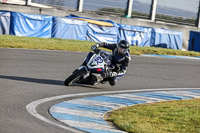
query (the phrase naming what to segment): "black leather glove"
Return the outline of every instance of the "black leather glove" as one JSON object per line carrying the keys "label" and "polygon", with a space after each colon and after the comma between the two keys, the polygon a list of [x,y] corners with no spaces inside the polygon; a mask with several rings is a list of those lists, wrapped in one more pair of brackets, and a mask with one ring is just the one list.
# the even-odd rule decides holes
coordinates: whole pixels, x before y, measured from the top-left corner
{"label": "black leather glove", "polygon": [[99,54],[101,50],[99,49],[94,49],[94,53]]}
{"label": "black leather glove", "polygon": [[99,46],[98,42],[97,44],[91,46],[92,51],[93,51],[99,47]]}

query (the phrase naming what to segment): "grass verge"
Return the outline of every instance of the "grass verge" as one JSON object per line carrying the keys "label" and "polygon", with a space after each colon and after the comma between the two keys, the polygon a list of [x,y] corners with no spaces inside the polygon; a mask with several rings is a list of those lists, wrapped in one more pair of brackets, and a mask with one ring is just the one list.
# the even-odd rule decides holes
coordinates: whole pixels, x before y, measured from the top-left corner
{"label": "grass verge", "polygon": [[[7,48],[14,48],[33,49],[38,49],[57,50],[72,51],[76,51],[89,52],[92,44],[95,44],[95,42],[85,41],[74,40],[58,39],[53,38],[47,39],[43,38],[25,37],[14,36],[8,35],[0,35],[0,47]],[[169,49],[160,48],[150,47],[143,47],[131,46],[130,49],[132,55],[150,54],[167,55],[173,55],[188,56],[192,56],[197,57],[195,56],[200,56],[200,52],[185,51]]]}
{"label": "grass verge", "polygon": [[200,99],[193,99],[189,100],[185,100],[171,101],[157,103],[147,104],[136,105],[131,107],[119,109],[110,113],[108,118],[106,119],[109,121],[113,122],[119,129],[132,133],[170,133],[174,132],[179,133],[200,133]]}

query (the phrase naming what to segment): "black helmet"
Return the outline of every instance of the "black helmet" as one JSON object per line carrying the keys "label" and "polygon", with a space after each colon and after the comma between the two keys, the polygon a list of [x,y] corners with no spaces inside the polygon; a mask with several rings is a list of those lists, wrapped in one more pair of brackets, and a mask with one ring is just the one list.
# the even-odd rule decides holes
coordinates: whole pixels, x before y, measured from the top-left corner
{"label": "black helmet", "polygon": [[118,54],[122,55],[126,55],[126,54],[129,49],[129,44],[126,40],[123,40],[119,41],[120,42],[116,45],[118,46],[117,50]]}

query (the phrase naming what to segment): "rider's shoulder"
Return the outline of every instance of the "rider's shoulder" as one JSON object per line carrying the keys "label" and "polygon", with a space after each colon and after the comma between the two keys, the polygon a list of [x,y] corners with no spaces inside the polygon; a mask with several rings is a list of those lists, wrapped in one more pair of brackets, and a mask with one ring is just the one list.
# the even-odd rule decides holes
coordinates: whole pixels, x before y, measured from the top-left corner
{"label": "rider's shoulder", "polygon": [[126,56],[126,60],[131,61],[131,57],[129,52],[127,52],[125,58]]}

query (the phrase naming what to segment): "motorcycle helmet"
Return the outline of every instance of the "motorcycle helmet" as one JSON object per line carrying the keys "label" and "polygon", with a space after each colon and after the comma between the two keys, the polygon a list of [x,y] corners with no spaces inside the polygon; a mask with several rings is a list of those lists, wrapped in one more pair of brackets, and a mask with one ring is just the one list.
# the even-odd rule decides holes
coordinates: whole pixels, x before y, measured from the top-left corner
{"label": "motorcycle helmet", "polygon": [[122,40],[118,42],[117,47],[117,53],[120,55],[126,55],[127,51],[129,51],[129,44],[126,40]]}

